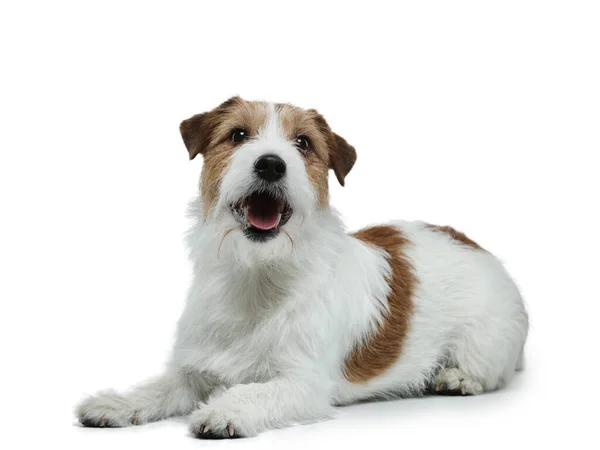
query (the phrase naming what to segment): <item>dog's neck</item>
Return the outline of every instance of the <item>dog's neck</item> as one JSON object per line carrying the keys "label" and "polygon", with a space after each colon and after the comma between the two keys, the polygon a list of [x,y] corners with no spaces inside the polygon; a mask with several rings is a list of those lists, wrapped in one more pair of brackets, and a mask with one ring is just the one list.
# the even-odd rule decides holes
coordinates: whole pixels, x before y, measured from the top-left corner
{"label": "dog's neck", "polygon": [[[224,235],[227,230],[216,221],[203,218],[202,203],[196,199],[189,207],[189,216],[194,222],[187,235],[187,240],[195,276],[206,283],[218,281],[233,287],[244,286],[249,296],[280,297],[288,291],[295,289],[308,281],[315,286],[327,281],[331,277],[347,236],[342,223],[336,211],[331,208],[324,209],[314,213],[303,225],[302,231],[290,238],[289,250],[274,258],[257,261],[250,255],[238,254],[247,250],[243,245],[236,245]],[[253,285],[256,292],[251,292]]]}

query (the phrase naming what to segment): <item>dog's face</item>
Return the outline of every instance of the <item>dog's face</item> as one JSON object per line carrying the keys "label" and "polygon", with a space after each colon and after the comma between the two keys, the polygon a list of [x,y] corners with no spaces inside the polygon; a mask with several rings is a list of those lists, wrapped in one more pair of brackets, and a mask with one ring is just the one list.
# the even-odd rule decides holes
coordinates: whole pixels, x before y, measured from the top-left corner
{"label": "dog's face", "polygon": [[356,151],[344,139],[332,132],[324,118],[314,110],[305,110],[286,104],[274,104],[247,101],[235,96],[211,111],[194,116],[182,122],[180,130],[191,160],[200,153],[205,158],[200,182],[205,221],[211,221],[222,226],[224,232],[241,245],[247,245],[249,250],[277,257],[285,245],[302,236],[303,229],[309,226],[311,219],[329,207],[328,170],[332,169],[341,185],[356,160]]}

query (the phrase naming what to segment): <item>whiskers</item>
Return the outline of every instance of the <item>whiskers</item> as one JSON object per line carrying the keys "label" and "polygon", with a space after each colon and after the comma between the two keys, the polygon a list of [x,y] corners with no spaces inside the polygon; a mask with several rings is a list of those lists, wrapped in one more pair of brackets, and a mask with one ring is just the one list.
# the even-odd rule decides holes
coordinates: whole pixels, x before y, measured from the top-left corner
{"label": "whiskers", "polygon": [[220,258],[220,253],[222,244],[224,240],[231,232],[235,230],[235,227],[226,231],[223,235],[218,245],[217,252],[217,260],[221,259]]}
{"label": "whiskers", "polygon": [[290,254],[291,253],[292,253],[294,249],[294,241],[290,234],[285,230],[286,229],[281,228],[281,232],[282,230],[287,236],[290,241],[292,246]]}
{"label": "whiskers", "polygon": [[[228,229],[220,235],[217,248],[217,261],[220,261],[221,251],[224,242],[228,235],[239,227],[235,227]],[[284,228],[280,228],[280,232],[286,235],[291,245],[288,256],[292,255],[295,250],[295,241],[291,234],[286,230]],[[238,257],[243,257],[248,253],[253,253],[255,249],[248,249],[245,245],[241,245],[243,246],[237,248],[237,251],[243,252],[239,255],[235,255]],[[271,248],[271,252],[273,250],[278,251]],[[268,246],[268,243],[263,244]],[[245,242],[245,238],[243,241]]]}

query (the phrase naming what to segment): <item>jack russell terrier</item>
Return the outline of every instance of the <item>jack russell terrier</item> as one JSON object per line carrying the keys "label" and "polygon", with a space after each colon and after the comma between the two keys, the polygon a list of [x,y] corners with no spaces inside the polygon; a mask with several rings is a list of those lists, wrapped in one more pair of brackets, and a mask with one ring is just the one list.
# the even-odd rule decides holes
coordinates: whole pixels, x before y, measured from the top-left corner
{"label": "jack russell terrier", "polygon": [[204,157],[199,196],[189,208],[195,222],[187,236],[195,276],[177,330],[176,342],[164,374],[123,394],[107,390],[84,400],[76,409],[76,416],[85,427],[125,427],[188,414],[191,433],[200,438],[251,437],[265,430],[330,417],[335,406],[372,398],[442,393],[473,395],[501,388],[522,365],[522,353],[528,330],[528,317],[518,289],[497,258],[454,228],[404,221],[370,227],[348,235],[337,213],[329,206],[328,173],[331,168],[341,186],[356,161],[355,149],[332,131],[319,112],[282,104],[246,101],[235,96],[213,110],[182,121],[180,131],[191,160],[200,154]]}

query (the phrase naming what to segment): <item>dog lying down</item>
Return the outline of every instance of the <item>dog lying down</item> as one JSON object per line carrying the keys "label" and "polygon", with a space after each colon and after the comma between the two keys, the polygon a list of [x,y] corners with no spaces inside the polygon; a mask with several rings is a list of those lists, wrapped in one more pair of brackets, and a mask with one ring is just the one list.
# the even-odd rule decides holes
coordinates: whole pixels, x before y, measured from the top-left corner
{"label": "dog lying down", "polygon": [[213,110],[182,121],[180,131],[191,160],[200,154],[204,158],[198,198],[189,207],[195,222],[187,237],[195,275],[182,316],[178,322],[176,342],[164,374],[123,394],[107,390],[84,400],[76,409],[76,416],[85,427],[125,427],[188,414],[190,431],[199,438],[226,438],[254,436],[264,430],[323,419],[333,414],[333,407],[379,396],[406,396],[434,392],[473,395],[501,388],[520,366],[529,322],[519,291],[498,259],[454,228],[402,221],[367,228],[348,235],[336,212],[329,206],[328,173],[330,168],[342,186],[356,160],[356,150],[333,131],[319,113],[285,104],[250,102],[234,96]]}

